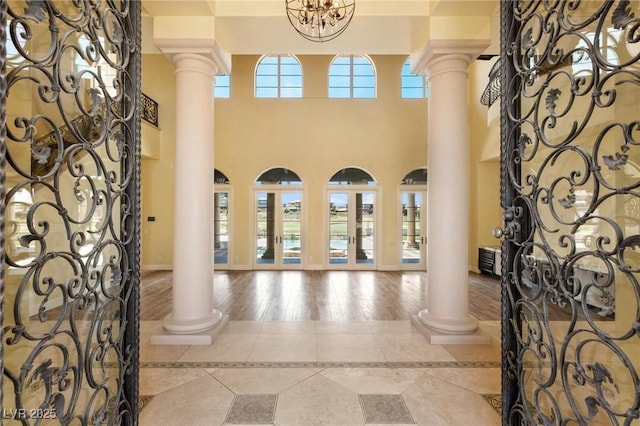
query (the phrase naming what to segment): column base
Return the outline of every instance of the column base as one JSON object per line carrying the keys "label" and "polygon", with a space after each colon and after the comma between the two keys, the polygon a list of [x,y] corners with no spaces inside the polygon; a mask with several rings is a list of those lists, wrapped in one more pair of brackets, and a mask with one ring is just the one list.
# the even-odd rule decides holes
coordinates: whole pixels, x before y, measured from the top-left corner
{"label": "column base", "polygon": [[461,322],[445,321],[444,324],[450,326],[455,324],[454,331],[434,327],[429,324],[433,323],[440,324],[444,322],[430,317],[426,309],[421,311],[418,315],[411,315],[411,322],[426,339],[431,344],[438,344],[442,345],[455,344],[490,344],[492,340],[490,335],[478,327],[477,319],[469,316],[469,321]]}
{"label": "column base", "polygon": [[164,329],[161,333],[151,336],[151,345],[211,345],[217,336],[222,332],[229,320],[228,315],[223,315],[219,310],[213,310],[212,315],[205,321],[200,321],[196,323],[178,323],[174,321],[172,314],[168,315],[163,322]]}

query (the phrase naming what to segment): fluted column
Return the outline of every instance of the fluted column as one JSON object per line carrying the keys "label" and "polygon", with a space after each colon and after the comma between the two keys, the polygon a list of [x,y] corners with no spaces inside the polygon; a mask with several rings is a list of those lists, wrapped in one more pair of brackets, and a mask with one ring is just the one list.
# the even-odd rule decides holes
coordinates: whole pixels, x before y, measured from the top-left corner
{"label": "fluted column", "polygon": [[486,335],[473,334],[478,328],[478,321],[469,314],[468,287],[468,245],[469,153],[469,124],[467,98],[467,68],[475,56],[457,47],[456,49],[444,48],[428,48],[420,63],[429,78],[430,94],[428,113],[428,169],[427,238],[430,248],[427,264],[428,306],[418,313],[419,324],[426,328],[426,335],[432,343],[478,343],[491,338]]}
{"label": "fluted column", "polygon": [[173,276],[173,301],[172,312],[162,322],[167,333],[152,336],[152,344],[211,344],[223,321],[223,316],[213,305],[213,258],[212,235],[214,162],[213,121],[214,114],[212,92],[217,64],[206,56],[196,53],[176,53],[171,56],[175,66],[176,90],[176,133],[175,166]]}

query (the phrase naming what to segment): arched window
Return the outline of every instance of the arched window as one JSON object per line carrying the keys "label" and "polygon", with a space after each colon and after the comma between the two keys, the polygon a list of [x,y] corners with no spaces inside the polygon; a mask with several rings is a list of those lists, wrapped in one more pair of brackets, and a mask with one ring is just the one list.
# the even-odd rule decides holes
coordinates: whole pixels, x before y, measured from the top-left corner
{"label": "arched window", "polygon": [[265,55],[260,59],[256,68],[255,81],[255,97],[260,98],[298,98],[302,97],[302,68],[297,58],[291,55]]}
{"label": "arched window", "polygon": [[338,55],[333,60],[329,68],[328,95],[329,98],[376,98],[376,81],[375,70],[372,62],[367,56],[361,55]]}
{"label": "arched window", "polygon": [[423,99],[429,97],[429,88],[424,77],[413,73],[410,70],[411,63],[410,58],[403,64],[401,75],[401,97],[404,99]]}
{"label": "arched window", "polygon": [[258,185],[267,185],[271,184],[286,185],[300,185],[303,183],[299,176],[294,172],[288,169],[280,167],[276,167],[268,170],[263,173],[256,179],[255,183]]}
{"label": "arched window", "polygon": [[416,169],[407,174],[402,180],[401,184],[406,185],[427,185],[427,168],[419,168],[421,169]]}
{"label": "arched window", "polygon": [[215,76],[214,94],[214,98],[230,98],[230,75],[226,74],[224,75],[219,75]]}
{"label": "arched window", "polygon": [[332,176],[328,183],[331,185],[375,185],[376,183],[373,177],[369,173],[364,170],[357,168],[352,167],[348,167],[341,170]]}

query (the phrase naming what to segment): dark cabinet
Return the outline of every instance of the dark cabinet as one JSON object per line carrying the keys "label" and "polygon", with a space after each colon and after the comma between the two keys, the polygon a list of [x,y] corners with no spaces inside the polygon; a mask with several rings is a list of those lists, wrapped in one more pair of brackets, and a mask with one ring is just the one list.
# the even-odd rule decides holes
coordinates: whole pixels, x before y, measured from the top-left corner
{"label": "dark cabinet", "polygon": [[483,246],[484,247],[479,247],[478,258],[478,266],[481,273],[489,275],[501,275],[501,250],[496,248]]}

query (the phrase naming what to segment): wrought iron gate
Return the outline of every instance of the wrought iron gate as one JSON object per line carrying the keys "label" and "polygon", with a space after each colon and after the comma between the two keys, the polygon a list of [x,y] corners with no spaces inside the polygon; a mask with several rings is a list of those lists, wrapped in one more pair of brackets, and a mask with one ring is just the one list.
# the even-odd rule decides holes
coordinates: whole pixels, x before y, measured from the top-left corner
{"label": "wrought iron gate", "polygon": [[21,424],[38,424],[47,418],[62,424],[132,424],[137,422],[139,261],[140,123],[140,2],[120,0],[70,1],[9,0],[0,2],[0,152],[1,227],[3,274],[0,296],[4,301],[2,313],[2,418],[18,420]]}
{"label": "wrought iron gate", "polygon": [[545,1],[501,1],[502,25],[502,204],[504,209],[503,276],[503,424],[635,424],[640,421],[640,247],[640,2],[632,1]]}

